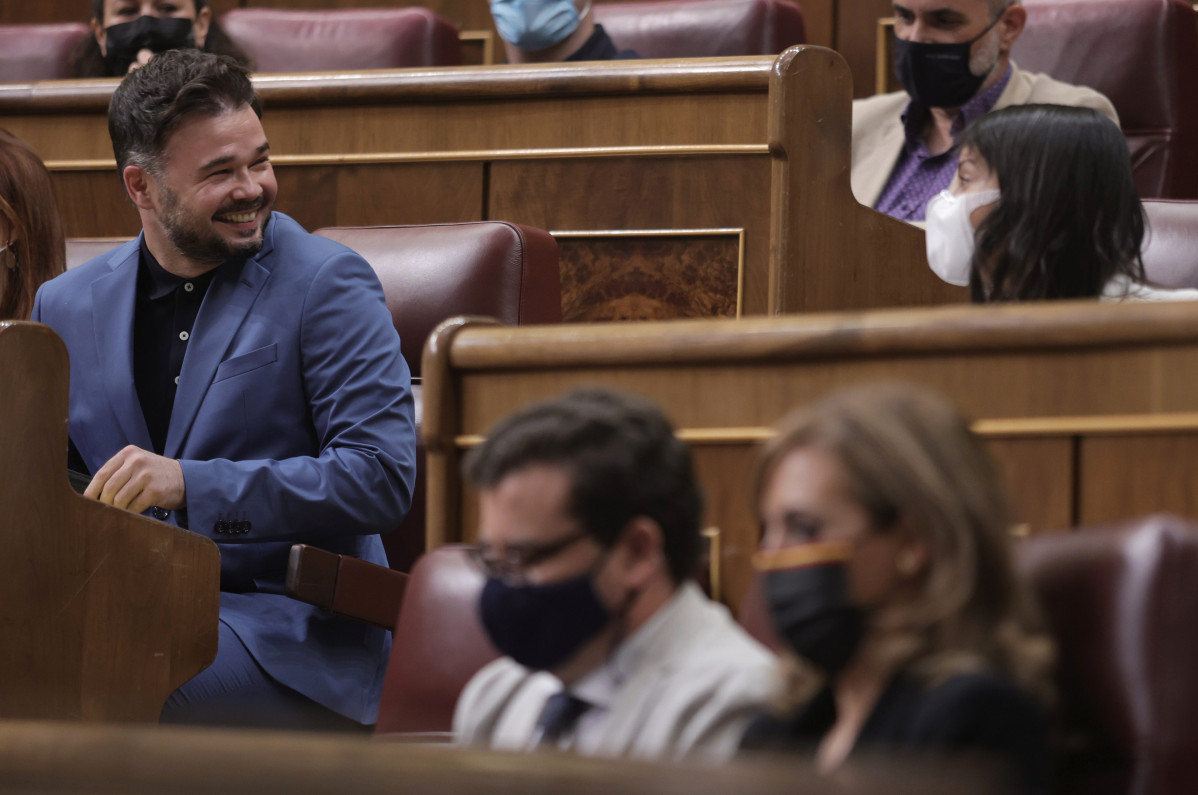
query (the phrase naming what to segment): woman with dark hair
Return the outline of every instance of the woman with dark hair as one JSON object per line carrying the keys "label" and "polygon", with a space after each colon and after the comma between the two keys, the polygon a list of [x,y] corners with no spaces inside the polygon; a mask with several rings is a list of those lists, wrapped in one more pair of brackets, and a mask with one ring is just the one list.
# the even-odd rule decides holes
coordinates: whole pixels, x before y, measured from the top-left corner
{"label": "woman with dark hair", "polygon": [[73,71],[75,77],[119,77],[144,64],[154,54],[165,50],[192,47],[208,52],[228,55],[247,67],[251,66],[249,57],[229,39],[220,27],[206,0],[91,0],[93,37],[85,39],[75,53]]}
{"label": "woman with dark hair", "polygon": [[774,714],[761,717],[749,728],[741,748],[757,750],[807,749],[823,772],[836,769],[851,757],[892,753],[958,753],[991,758],[1019,791],[1045,791],[1050,777],[1045,713],[1052,701],[1053,642],[1038,629],[1030,596],[1013,569],[1010,546],[1010,518],[997,467],[956,409],[930,393],[903,385],[843,389],[785,418],[758,458],[757,501],[763,540],[754,562],[778,636],[789,648],[789,692]]}
{"label": "woman with dark hair", "polygon": [[932,199],[927,206],[927,255],[932,269],[946,282],[970,287],[973,300],[981,302],[1103,297],[1110,300],[1198,300],[1198,290],[1165,290],[1148,286],[1140,253],[1146,229],[1144,213],[1135,188],[1126,140],[1117,126],[1100,113],[1088,108],[1025,104],[993,112],[974,121],[959,138],[958,172],[950,188]]}
{"label": "woman with dark hair", "polygon": [[0,130],[0,320],[29,318],[37,288],[44,282],[65,271],[65,246],[61,223],[52,190],[50,176],[40,158],[24,143],[4,130]]}

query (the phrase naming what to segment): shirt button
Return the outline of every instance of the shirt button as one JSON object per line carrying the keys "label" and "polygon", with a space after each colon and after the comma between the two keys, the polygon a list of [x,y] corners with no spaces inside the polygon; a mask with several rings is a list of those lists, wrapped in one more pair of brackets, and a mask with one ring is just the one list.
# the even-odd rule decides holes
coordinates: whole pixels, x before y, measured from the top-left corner
{"label": "shirt button", "polygon": [[183,287],[185,291],[191,293],[194,289],[194,285],[189,282],[184,283]]}
{"label": "shirt button", "polygon": [[179,335],[179,339],[183,341],[188,341],[190,334],[186,331],[182,331]]}
{"label": "shirt button", "polygon": [[180,376],[175,376],[174,379],[174,385],[178,385],[180,381]]}

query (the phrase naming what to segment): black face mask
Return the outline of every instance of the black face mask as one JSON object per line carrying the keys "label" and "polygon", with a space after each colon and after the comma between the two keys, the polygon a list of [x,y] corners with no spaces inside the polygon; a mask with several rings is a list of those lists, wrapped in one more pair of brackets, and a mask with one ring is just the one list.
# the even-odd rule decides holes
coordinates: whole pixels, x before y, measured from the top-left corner
{"label": "black face mask", "polygon": [[943,44],[906,41],[895,36],[894,43],[895,69],[900,82],[908,94],[925,107],[958,108],[970,100],[977,92],[994,66],[981,75],[974,75],[970,69],[971,47],[999,22],[1001,15],[976,37],[967,42]]}
{"label": "black face mask", "polygon": [[112,76],[122,76],[127,73],[129,65],[135,60],[139,51],[145,49],[158,53],[168,50],[195,46],[194,21],[186,18],[164,18],[145,15],[133,21],[114,25],[107,28],[104,60]]}
{"label": "black face mask", "polygon": [[578,577],[551,584],[512,586],[497,578],[489,578],[481,593],[479,613],[484,628],[492,644],[502,653],[528,668],[536,670],[553,670],[568,661],[585,643],[593,638],[613,620],[613,616],[602,603],[595,591],[592,574],[588,572]]}
{"label": "black face mask", "polygon": [[764,591],[770,612],[780,636],[797,654],[820,668],[829,675],[835,675],[850,661],[858,649],[866,628],[865,612],[850,602],[847,587],[847,572],[845,563],[824,563],[764,572]]}

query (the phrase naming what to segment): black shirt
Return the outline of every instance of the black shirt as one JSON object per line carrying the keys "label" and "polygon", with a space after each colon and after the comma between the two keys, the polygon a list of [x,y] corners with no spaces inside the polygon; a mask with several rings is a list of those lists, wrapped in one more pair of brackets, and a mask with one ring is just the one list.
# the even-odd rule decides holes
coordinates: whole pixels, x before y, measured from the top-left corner
{"label": "black shirt", "polygon": [[[1034,793],[1050,791],[1051,769],[1046,716],[1029,697],[1008,680],[990,673],[956,675],[930,689],[913,676],[900,674],[891,679],[862,728],[850,755],[883,752],[962,752],[992,757],[1010,769],[1015,790]],[[831,688],[825,688],[794,716],[781,718],[764,714],[751,724],[740,744],[743,751],[797,750],[811,753],[836,720],[836,706]]]}
{"label": "black shirt", "polygon": [[195,321],[216,269],[191,279],[184,279],[165,270],[148,250],[143,239],[140,249],[134,320],[133,367],[136,390],[155,453],[163,454],[179,378]]}
{"label": "black shirt", "polygon": [[594,31],[579,48],[564,60],[569,61],[594,61],[617,60],[640,59],[639,55],[634,50],[622,50],[618,51],[613,41],[600,24],[595,24]]}

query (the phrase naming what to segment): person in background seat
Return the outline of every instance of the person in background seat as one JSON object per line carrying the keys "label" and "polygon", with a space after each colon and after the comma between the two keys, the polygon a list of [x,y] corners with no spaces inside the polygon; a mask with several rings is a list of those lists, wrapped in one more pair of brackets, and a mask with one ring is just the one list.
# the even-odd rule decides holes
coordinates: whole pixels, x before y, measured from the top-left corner
{"label": "person in background seat", "polygon": [[223,32],[206,0],[91,0],[91,24],[93,36],[84,40],[74,55],[73,71],[74,77],[119,77],[144,64],[156,53],[179,48],[194,48],[211,53],[229,55],[246,67],[251,66],[250,59]]}
{"label": "person in background seat", "polygon": [[927,202],[950,184],[956,167],[955,139],[971,121],[995,109],[1019,104],[1044,103],[1091,107],[1118,122],[1112,103],[1096,91],[1059,82],[1047,76],[1020,71],[1010,59],[1011,49],[1026,24],[1027,13],[1017,0],[893,0],[895,68],[904,90],[854,101],[853,106],[851,183],[857,201],[904,221],[923,221]]}
{"label": "person in background seat", "polygon": [[777,633],[793,653],[790,688],[774,713],[762,715],[745,734],[745,749],[797,749],[813,754],[819,769],[831,772],[854,758],[872,754],[967,753],[993,757],[1022,790],[1045,791],[1050,778],[1046,710],[1054,698],[1050,680],[1055,644],[1036,627],[1029,593],[1012,568],[1009,515],[996,466],[960,415],[944,401],[922,390],[898,385],[856,387],[836,392],[784,419],[760,456],[757,503],[763,535],[755,564]]}
{"label": "person in background seat", "polygon": [[1090,109],[1048,105],[1005,108],[978,119],[962,134],[957,174],[949,189],[934,197],[928,208],[927,253],[932,270],[948,283],[970,287],[974,301],[1012,301],[1081,298],[1146,301],[1198,300],[1198,289],[1163,289],[1151,285],[1145,273],[1141,253],[1146,226],[1143,208],[1135,187],[1127,144],[1119,128],[1102,114]]}
{"label": "person in background seat", "polygon": [[632,50],[620,50],[594,18],[591,0],[491,0],[490,9],[510,64],[573,61],[594,61],[636,59],[640,56]]}
{"label": "person in background seat", "polygon": [[465,688],[455,710],[454,731],[460,744],[510,750],[565,749],[588,755],[673,759],[689,755],[721,760],[733,754],[750,717],[765,704],[773,691],[774,656],[745,633],[722,606],[708,600],[693,580],[699,556],[702,499],[687,449],[658,408],[639,397],[594,388],[535,404],[503,420],[467,459],[467,474],[480,491],[478,562],[488,578],[478,605],[481,621],[494,646],[505,655],[476,674]]}
{"label": "person in background seat", "polygon": [[4,130],[0,130],[0,320],[25,320],[30,316],[36,292],[42,283],[65,271],[65,245],[60,217],[53,193],[50,175],[39,157],[23,142]]}

